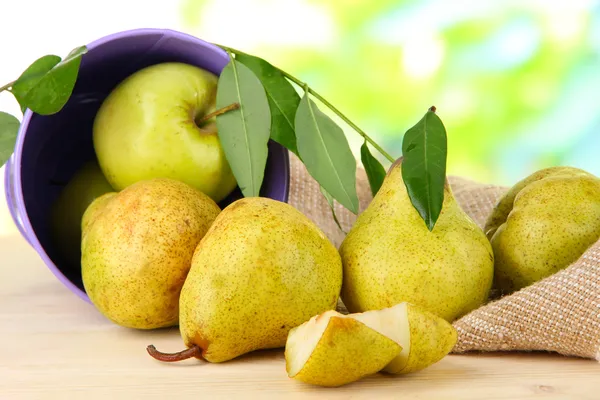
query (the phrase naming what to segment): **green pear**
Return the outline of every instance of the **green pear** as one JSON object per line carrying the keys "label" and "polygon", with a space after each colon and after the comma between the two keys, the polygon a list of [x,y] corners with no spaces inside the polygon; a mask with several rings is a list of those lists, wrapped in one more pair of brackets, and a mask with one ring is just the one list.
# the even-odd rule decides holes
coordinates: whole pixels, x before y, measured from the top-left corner
{"label": "green pear", "polygon": [[89,205],[97,198],[114,190],[104,176],[96,160],[92,160],[85,163],[70,179],[52,205],[50,216],[50,225],[52,240],[56,248],[68,264],[75,268],[80,269],[81,254],[80,247],[82,233],[81,224],[84,213]]}
{"label": "green pear", "polygon": [[411,202],[402,178],[400,158],[389,170],[380,189],[364,212],[359,217],[340,246],[344,272],[342,299],[349,311],[354,313],[385,308],[403,302],[410,302],[447,320],[452,321],[482,305],[488,298],[493,278],[493,255],[491,246],[484,233],[464,212],[454,198],[450,187],[446,182],[442,209],[434,229],[430,232]]}
{"label": "green pear", "polygon": [[586,249],[600,238],[600,179],[585,171],[570,167],[551,167],[539,171],[520,181],[501,198],[486,223],[485,230],[491,241],[495,256],[495,277],[494,286],[503,294],[508,294],[528,286],[565,268],[578,259]]}
{"label": "green pear", "polygon": [[153,357],[165,361],[177,361],[194,356],[212,362],[223,362],[255,350],[284,347],[289,330],[308,320],[313,316],[336,307],[342,283],[342,266],[340,257],[335,247],[315,224],[291,205],[267,198],[251,197],[235,201],[221,212],[195,251],[191,268],[181,292],[180,303],[180,332],[187,350],[173,355],[166,355],[149,346],[148,350]]}
{"label": "green pear", "polygon": [[377,373],[398,355],[401,350],[400,345],[391,339],[381,334],[355,319],[345,318],[335,311],[328,311],[291,330],[288,337],[285,350],[286,368],[289,377],[306,383],[332,387],[339,386],[356,381],[366,376]]}
{"label": "green pear", "polygon": [[[443,359],[453,348],[457,341],[457,333],[453,326],[444,319],[409,303],[403,302],[392,307],[360,313],[344,315],[334,311],[328,311],[291,330],[287,340],[285,354],[288,376],[309,383],[326,386],[337,386],[357,380],[365,376],[381,371],[393,374],[406,374],[424,369]],[[344,320],[355,321],[361,325],[344,323]],[[395,343],[397,347],[391,346],[390,342]]]}
{"label": "green pear", "polygon": [[83,218],[82,257],[82,276],[85,290],[91,301],[101,313],[116,324],[129,328],[150,329],[172,326],[178,324],[180,292],[190,268],[193,252],[221,210],[210,197],[182,182],[164,178],[156,178],[133,184],[117,194],[102,196],[90,205]]}
{"label": "green pear", "polygon": [[524,179],[518,182],[508,191],[501,197],[486,221],[484,231],[490,241],[498,227],[504,223],[512,209],[515,198],[519,192],[529,184],[553,175],[565,175],[586,173],[586,172],[576,168],[559,166],[542,169],[533,173]]}
{"label": "green pear", "polygon": [[119,84],[103,102],[96,116],[93,127],[93,137],[94,147],[101,167],[109,181],[115,189],[120,190],[140,180],[163,177],[183,181],[208,195],[218,203],[236,188],[236,182],[219,141],[215,117],[204,119],[215,107],[218,77],[202,68],[177,62],[166,62],[147,67],[134,73]]}

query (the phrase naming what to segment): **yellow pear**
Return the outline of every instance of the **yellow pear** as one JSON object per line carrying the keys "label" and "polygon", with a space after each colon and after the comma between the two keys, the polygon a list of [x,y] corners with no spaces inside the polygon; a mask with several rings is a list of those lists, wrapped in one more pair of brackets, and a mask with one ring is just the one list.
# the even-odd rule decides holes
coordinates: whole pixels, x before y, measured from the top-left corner
{"label": "yellow pear", "polygon": [[84,231],[82,239],[82,276],[85,289],[91,301],[104,316],[122,326],[140,329],[150,329],[172,326],[178,324],[179,308],[179,295],[190,267],[194,250],[220,211],[215,202],[205,194],[181,182],[164,178],[158,178],[135,183],[117,194],[103,196],[95,200],[85,212],[82,223]]}
{"label": "yellow pear", "polygon": [[495,256],[495,287],[503,294],[508,294],[530,285],[563,269],[578,259],[586,249],[600,238],[600,179],[580,169],[569,167],[552,167],[538,171],[514,185],[500,200],[486,223],[485,230],[491,241]]}
{"label": "yellow pear", "polygon": [[483,304],[488,298],[493,278],[493,255],[491,246],[484,233],[464,212],[454,198],[450,186],[446,183],[442,209],[434,229],[429,231],[421,217],[410,201],[401,173],[401,159],[390,168],[380,189],[368,207],[359,217],[340,247],[344,270],[342,300],[350,312],[361,312],[389,307],[402,302],[410,302],[447,320],[452,321]]}
{"label": "yellow pear", "polygon": [[339,386],[356,381],[364,377],[378,372],[397,356],[402,349],[395,341],[381,334],[355,319],[345,317],[335,311],[328,311],[291,330],[288,337],[285,350],[286,368],[289,377],[307,383],[324,386]]}
{"label": "yellow pear", "polygon": [[[419,371],[443,359],[453,348],[457,340],[457,332],[446,320],[411,304],[404,302],[389,308],[345,315],[332,311],[313,317],[309,321],[290,331],[285,349],[286,367],[289,377],[308,383],[326,386],[337,386],[355,381],[365,376],[381,371],[393,374],[404,374]],[[358,322],[351,325],[348,320]],[[395,343],[397,347],[391,346],[390,342]]]}
{"label": "yellow pear", "polygon": [[289,204],[266,198],[254,197],[235,201],[221,212],[195,251],[191,269],[182,290],[180,300],[180,332],[187,350],[169,355],[157,351],[151,345],[147,349],[153,357],[165,361],[177,361],[191,357],[203,358],[210,362],[223,362],[255,350],[284,347],[289,330],[308,320],[313,316],[336,307],[342,283],[342,265],[338,251],[318,227],[304,215]]}

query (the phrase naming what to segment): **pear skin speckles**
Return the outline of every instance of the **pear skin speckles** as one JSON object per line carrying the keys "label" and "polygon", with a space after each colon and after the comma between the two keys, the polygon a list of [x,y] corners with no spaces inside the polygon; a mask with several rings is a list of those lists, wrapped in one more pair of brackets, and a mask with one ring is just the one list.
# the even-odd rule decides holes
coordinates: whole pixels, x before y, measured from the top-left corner
{"label": "pear skin speckles", "polygon": [[[306,362],[298,372],[290,376],[290,362],[299,355],[291,350],[298,349],[303,343],[299,343],[294,346],[286,346],[286,368],[290,377],[305,383],[329,387],[335,387],[347,384],[378,372],[401,352],[401,347],[398,343],[354,319],[331,316],[324,331]],[[294,341],[294,335],[291,331],[288,342]],[[313,334],[320,334],[316,330]],[[302,341],[302,337],[296,340]]]}
{"label": "pear skin speckles", "polygon": [[[315,315],[335,308],[341,287],[342,277],[342,264],[337,250],[312,221],[288,204],[266,198],[239,199],[223,210],[195,251],[191,269],[181,292],[180,305],[180,331],[186,347],[209,345],[204,350],[206,360],[213,362],[223,362],[254,350],[283,347],[290,329],[303,323]],[[196,343],[199,337],[204,343]]]}
{"label": "pear skin speckles", "polygon": [[92,203],[88,209],[93,216],[84,217],[86,228],[82,243],[82,276],[85,289],[90,299],[100,312],[113,322],[125,327],[141,329],[152,329],[177,325],[179,315],[179,295],[190,267],[192,257],[196,247],[220,211],[216,203],[206,195],[183,183],[168,179],[158,178],[137,183],[112,196],[98,199],[100,205]]}
{"label": "pear skin speckles", "polygon": [[409,304],[407,307],[407,314],[410,333],[410,345],[405,346],[410,349],[406,363],[402,368],[395,370],[389,366],[384,369],[385,372],[400,374],[406,374],[422,370],[438,362],[449,354],[454,347],[457,341],[457,332],[450,323],[436,315],[423,310],[413,305]]}
{"label": "pear skin speckles", "polygon": [[494,285],[502,294],[508,294],[532,284],[561,270],[577,260],[589,246],[596,242],[600,236],[600,179],[584,171],[568,167],[555,167],[539,171],[515,185],[499,202],[497,208],[502,207],[504,212],[494,211],[486,224],[492,234],[491,241],[495,256],[495,280]]}
{"label": "pear skin speckles", "polygon": [[455,200],[449,187],[446,187],[442,210],[434,229],[430,232],[410,201],[401,174],[401,163],[397,163],[388,173],[381,188],[365,211],[360,215],[340,247],[344,270],[343,285],[341,297],[348,310],[353,313],[390,307],[402,302],[410,302],[451,322],[481,305],[488,299],[493,277],[493,254],[491,246],[483,231],[466,215]]}

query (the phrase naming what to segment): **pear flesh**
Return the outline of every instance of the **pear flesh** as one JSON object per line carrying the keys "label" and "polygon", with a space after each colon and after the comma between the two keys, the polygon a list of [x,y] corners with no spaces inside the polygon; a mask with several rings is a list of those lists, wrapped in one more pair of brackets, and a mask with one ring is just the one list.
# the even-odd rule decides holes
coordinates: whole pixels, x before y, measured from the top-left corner
{"label": "pear flesh", "polygon": [[421,217],[410,201],[401,173],[401,160],[393,165],[376,195],[368,207],[360,216],[340,246],[340,251],[344,267],[344,279],[341,297],[348,310],[353,313],[386,308],[402,302],[409,302],[451,321],[482,305],[488,298],[493,278],[493,254],[491,246],[484,233],[465,213],[456,201],[448,184],[445,188],[443,207],[433,231],[429,231]]}
{"label": "pear flesh", "polygon": [[[345,315],[332,310],[314,317],[309,321],[290,331],[285,349],[286,367],[289,377],[308,383],[326,386],[337,386],[357,380],[365,376],[381,371],[393,374],[406,374],[424,369],[444,358],[453,348],[457,340],[456,330],[444,319],[405,302],[385,309]],[[354,341],[363,341],[360,348],[347,336],[352,325]],[[331,323],[335,320],[354,320],[362,325],[342,324],[338,321]],[[375,332],[397,344],[396,348],[372,333]],[[341,360],[351,359],[342,366]],[[381,361],[389,357],[388,363]]]}
{"label": "pear flesh", "polygon": [[[186,347],[202,349],[199,357],[211,362],[224,362],[255,350],[284,347],[289,330],[316,315],[336,307],[342,283],[342,266],[340,257],[335,247],[315,224],[291,205],[267,198],[251,197],[235,201],[221,212],[195,251],[191,268],[181,292],[180,303],[180,332]],[[172,361],[154,350],[151,355],[162,361]]]}
{"label": "pear flesh", "polygon": [[152,329],[177,325],[179,316],[179,294],[189,270],[194,250],[221,210],[210,197],[184,183],[164,178],[137,182],[117,194],[111,193],[98,198],[87,208],[82,221],[82,275],[84,287],[91,301],[104,316],[121,326],[139,329]]}
{"label": "pear flesh", "polygon": [[508,294],[528,286],[565,268],[578,259],[586,249],[600,238],[600,179],[580,169],[569,167],[552,167],[538,171],[514,185],[500,200],[486,223],[485,230],[492,244],[495,256],[495,278],[494,285],[501,294]]}

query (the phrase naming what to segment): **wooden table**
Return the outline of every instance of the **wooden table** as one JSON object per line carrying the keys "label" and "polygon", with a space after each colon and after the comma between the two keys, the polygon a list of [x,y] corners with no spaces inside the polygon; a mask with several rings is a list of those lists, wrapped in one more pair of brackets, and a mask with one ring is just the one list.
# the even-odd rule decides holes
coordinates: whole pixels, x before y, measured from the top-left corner
{"label": "wooden table", "polygon": [[211,364],[190,360],[176,364],[163,364],[152,359],[145,352],[146,345],[153,343],[166,352],[183,348],[177,329],[141,332],[121,328],[105,320],[94,308],[71,293],[54,277],[24,240],[16,236],[0,237],[0,399],[125,399],[150,398],[163,399],[272,398],[373,399],[377,398],[428,399],[600,399],[600,363],[548,354],[451,355],[425,371],[405,376],[377,375],[340,388],[332,389],[309,386],[290,379],[286,375],[282,350],[257,352],[223,364]]}

